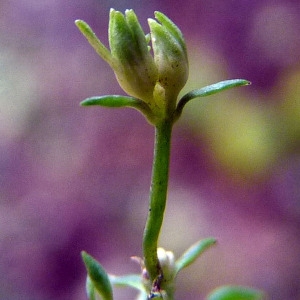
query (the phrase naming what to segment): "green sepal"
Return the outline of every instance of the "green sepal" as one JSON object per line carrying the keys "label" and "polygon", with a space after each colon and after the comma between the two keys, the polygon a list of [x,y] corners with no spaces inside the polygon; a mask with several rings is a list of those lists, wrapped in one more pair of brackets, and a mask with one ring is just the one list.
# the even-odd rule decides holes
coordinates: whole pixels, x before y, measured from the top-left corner
{"label": "green sepal", "polygon": [[194,244],[184,252],[182,256],[177,260],[175,264],[176,266],[176,270],[175,272],[176,274],[181,270],[192,264],[202,253],[212,246],[216,244],[216,239],[212,238],[207,238],[197,242]]}
{"label": "green sepal", "polygon": [[175,113],[174,118],[177,119],[181,115],[183,108],[186,104],[186,103],[195,98],[200,97],[204,97],[215,94],[228,89],[241,86],[250,85],[251,83],[250,81],[242,79],[234,79],[230,80],[227,80],[223,81],[198,89],[193,90],[186,94],[179,100]]}
{"label": "green sepal", "polygon": [[218,288],[217,288],[208,295],[207,300],[260,300],[267,299],[265,295],[262,291],[254,289],[248,287],[238,286],[222,286]]}
{"label": "green sepal", "polygon": [[111,67],[114,67],[114,61],[110,52],[102,43],[97,37],[93,30],[92,29],[85,21],[81,20],[77,20],[76,19],[75,24],[78,28],[80,31],[88,41],[93,48],[94,48],[98,55],[102,57],[107,63],[109,63]]}
{"label": "green sepal", "polygon": [[113,286],[126,287],[130,287],[140,291],[146,294],[144,286],[142,282],[142,278],[141,275],[135,274],[129,274],[131,275],[119,276],[109,275],[109,277],[110,281]]}
{"label": "green sepal", "polygon": [[182,89],[186,82],[188,77],[188,61],[185,43],[182,34],[176,25],[165,15],[159,12],[155,12],[155,16],[160,23],[150,18],[148,20],[151,35],[153,52],[154,54],[154,60],[158,69],[159,77],[159,83],[165,90],[165,101],[170,102],[167,106],[173,111],[175,108],[177,98],[180,90]]}
{"label": "green sepal", "polygon": [[167,16],[162,13],[158,11],[155,11],[155,17],[161,24],[167,28],[167,29],[176,40],[181,46],[184,51],[186,51],[186,47],[184,39],[182,33],[179,29]]}
{"label": "green sepal", "polygon": [[[84,251],[81,252],[81,253],[88,275],[90,282],[88,280],[87,285],[87,292],[88,296],[91,295],[93,296],[94,292],[92,290],[93,286],[101,296],[103,300],[113,300],[113,295],[112,288],[108,275],[102,266],[91,256]],[[93,298],[90,298],[90,300],[93,300]]]}
{"label": "green sepal", "polygon": [[129,95],[139,98],[146,102],[151,101],[153,94],[153,89],[158,78],[157,68],[156,67],[152,56],[148,49],[148,42],[144,32],[133,10],[126,10],[124,15],[120,12],[112,9],[110,10],[109,33],[109,42],[112,56],[116,64],[113,68],[118,81],[123,90]]}

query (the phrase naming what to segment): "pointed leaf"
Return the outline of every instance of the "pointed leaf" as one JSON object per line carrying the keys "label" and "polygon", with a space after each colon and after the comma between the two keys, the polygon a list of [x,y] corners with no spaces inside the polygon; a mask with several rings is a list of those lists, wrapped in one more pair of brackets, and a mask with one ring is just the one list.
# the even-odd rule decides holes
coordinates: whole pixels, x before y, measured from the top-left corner
{"label": "pointed leaf", "polygon": [[[82,257],[88,273],[88,275],[93,285],[100,295],[102,296],[103,300],[113,300],[113,298],[112,287],[107,274],[103,267],[91,256],[84,251],[82,251]],[[88,288],[90,289],[90,282]],[[90,290],[87,292],[89,293],[91,291]]]}
{"label": "pointed leaf", "polygon": [[186,52],[186,47],[184,39],[182,33],[178,27],[165,15],[162,13],[158,11],[155,11],[155,17],[162,25],[166,27],[166,29],[170,32],[172,36],[176,38],[177,42],[181,45],[182,49],[185,49]]}
{"label": "pointed leaf", "polygon": [[248,81],[243,79],[233,79],[231,80],[227,80],[223,81],[198,89],[193,90],[188,93],[182,97],[178,103],[176,110],[176,117],[179,117],[182,112],[183,108],[186,104],[186,103],[195,98],[199,97],[203,97],[215,94],[222,91],[235,87],[243,86],[252,84]]}
{"label": "pointed leaf", "polygon": [[266,298],[265,294],[261,291],[254,289],[246,287],[238,286],[223,286],[218,288],[213,291],[208,295],[207,300],[261,300],[266,299]]}
{"label": "pointed leaf", "polygon": [[128,96],[116,95],[106,95],[104,96],[96,96],[88,98],[84,100],[80,103],[80,105],[85,106],[92,106],[96,105],[106,107],[114,108],[131,107],[140,111],[148,120],[151,124],[155,119],[155,116],[150,108],[146,103],[139,99],[132,97]]}
{"label": "pointed leaf", "polygon": [[94,285],[89,276],[87,276],[86,283],[86,289],[87,295],[89,300],[96,300],[95,292],[95,288]]}
{"label": "pointed leaf", "polygon": [[184,268],[190,265],[207,249],[212,246],[216,244],[216,239],[212,238],[207,238],[197,242],[188,249],[184,253],[176,262],[176,273],[177,273]]}
{"label": "pointed leaf", "polygon": [[194,90],[183,96],[183,98],[187,98],[190,100],[197,97],[202,97],[211,95],[227,89],[240,86],[249,85],[250,83],[249,81],[242,79],[233,79],[231,80],[227,80],[223,81],[198,89]]}
{"label": "pointed leaf", "polygon": [[99,56],[100,56],[108,63],[113,67],[115,63],[110,52],[101,42],[91,28],[85,21],[81,20],[77,20],[76,19],[75,24],[88,41],[90,44],[95,50]]}
{"label": "pointed leaf", "polygon": [[96,96],[88,98],[84,100],[80,103],[80,105],[85,106],[99,105],[100,106],[117,108],[115,107],[125,107],[127,106],[132,107],[136,107],[140,106],[142,101],[136,98],[127,96],[117,95],[106,95],[104,96]]}

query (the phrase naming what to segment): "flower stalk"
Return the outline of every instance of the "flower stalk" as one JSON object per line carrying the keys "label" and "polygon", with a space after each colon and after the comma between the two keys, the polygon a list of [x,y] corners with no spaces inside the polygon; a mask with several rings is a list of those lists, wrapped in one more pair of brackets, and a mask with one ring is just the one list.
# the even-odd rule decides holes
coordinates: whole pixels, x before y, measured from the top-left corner
{"label": "flower stalk", "polygon": [[149,276],[150,282],[155,282],[156,279],[162,278],[163,274],[157,254],[158,240],[163,220],[166,203],[168,183],[170,154],[171,140],[172,124],[169,120],[165,120],[155,127],[155,136],[154,155],[152,173],[148,214],[143,237],[143,249],[144,263]]}
{"label": "flower stalk", "polygon": [[[109,26],[109,49],[99,40],[88,24],[81,20],[75,20],[76,25],[96,51],[112,68],[119,83],[128,96],[120,95],[110,95],[89,97],[80,103],[84,106],[98,105],[106,107],[131,107],[140,111],[155,128],[154,153],[147,220],[145,225],[142,244],[143,252],[143,258],[134,257],[142,267],[142,276],[130,275],[121,277],[109,275],[99,263],[85,252],[81,253],[88,273],[87,284],[87,290],[90,300],[95,299],[95,291],[105,300],[113,300],[113,294],[112,285],[125,285],[136,288],[140,293],[138,299],[157,299],[174,300],[175,279],[179,271],[192,263],[207,249],[217,242],[213,237],[199,241],[193,245],[175,262],[174,254],[158,247],[159,237],[163,221],[167,198],[172,130],[174,124],[180,116],[186,104],[194,98],[208,96],[233,87],[251,84],[247,80],[237,79],[224,81],[199,89],[191,91],[178,100],[179,93],[187,81],[189,68],[185,42],[181,31],[170,19],[160,12],[155,12],[155,19],[148,19],[150,34],[145,35],[133,10],[126,10],[124,14],[111,8]],[[220,291],[226,295],[230,295],[230,289]],[[221,300],[226,298],[209,298]],[[234,294],[238,289],[233,289]],[[249,299],[259,299],[254,297]]]}

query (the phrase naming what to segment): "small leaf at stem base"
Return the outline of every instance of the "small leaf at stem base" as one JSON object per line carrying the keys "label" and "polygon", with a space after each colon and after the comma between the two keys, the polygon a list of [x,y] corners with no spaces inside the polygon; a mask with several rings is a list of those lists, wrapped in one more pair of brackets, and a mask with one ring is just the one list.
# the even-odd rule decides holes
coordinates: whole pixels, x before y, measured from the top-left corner
{"label": "small leaf at stem base", "polygon": [[261,300],[266,299],[264,293],[258,290],[246,287],[240,286],[221,286],[213,291],[208,295],[207,300]]}
{"label": "small leaf at stem base", "polygon": [[112,287],[108,276],[106,272],[102,266],[91,256],[84,251],[81,253],[83,260],[87,270],[89,279],[87,287],[88,287],[87,293],[93,295],[93,292],[91,290],[91,284],[92,284],[99,294],[102,296],[103,300],[113,300],[113,296]]}
{"label": "small leaf at stem base", "polygon": [[212,246],[216,244],[216,239],[212,238],[207,238],[202,240],[201,240],[194,244],[189,248],[184,253],[176,262],[176,273],[190,265],[207,249]]}

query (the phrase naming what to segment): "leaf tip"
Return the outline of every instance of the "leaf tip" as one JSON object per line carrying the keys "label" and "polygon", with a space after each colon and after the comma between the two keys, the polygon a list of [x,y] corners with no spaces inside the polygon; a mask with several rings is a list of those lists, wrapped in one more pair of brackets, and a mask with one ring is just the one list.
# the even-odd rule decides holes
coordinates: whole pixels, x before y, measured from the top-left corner
{"label": "leaf tip", "polygon": [[251,81],[245,80],[244,81],[244,85],[251,85],[253,83]]}
{"label": "leaf tip", "polygon": [[79,19],[76,19],[74,22],[76,26],[80,29],[82,29],[82,26],[83,28],[85,24],[86,24],[83,20]]}
{"label": "leaf tip", "polygon": [[[81,106],[89,106],[90,104],[85,100],[82,101],[78,104]],[[86,252],[82,251],[81,254],[82,255]]]}

